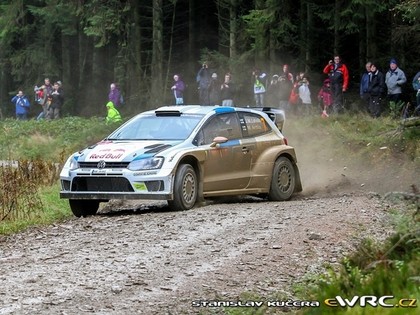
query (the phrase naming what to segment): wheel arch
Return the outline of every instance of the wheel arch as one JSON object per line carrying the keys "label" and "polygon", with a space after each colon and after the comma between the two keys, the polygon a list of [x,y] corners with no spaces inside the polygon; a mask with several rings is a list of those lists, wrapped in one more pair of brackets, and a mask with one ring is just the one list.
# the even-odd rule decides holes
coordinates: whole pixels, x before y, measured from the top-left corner
{"label": "wheel arch", "polygon": [[[294,191],[296,194],[296,192],[300,192],[303,190],[301,181],[299,169],[298,169],[296,157],[293,150],[293,155],[291,152],[287,151],[285,152],[283,152],[277,156],[276,160],[281,157],[285,157],[288,159],[289,159],[293,166],[295,173],[295,179],[296,183]],[[273,167],[274,169],[274,164]]]}
{"label": "wheel arch", "polygon": [[186,155],[181,158],[178,163],[177,168],[182,164],[188,164],[192,166],[196,174],[198,183],[198,201],[202,201],[204,199],[203,194],[202,168],[201,164],[197,158],[197,157],[190,155]]}

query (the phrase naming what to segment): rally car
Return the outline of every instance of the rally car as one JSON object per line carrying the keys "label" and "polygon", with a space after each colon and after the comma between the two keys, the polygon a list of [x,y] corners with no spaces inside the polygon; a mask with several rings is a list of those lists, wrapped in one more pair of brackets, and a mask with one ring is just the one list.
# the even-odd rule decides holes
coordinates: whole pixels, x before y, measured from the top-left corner
{"label": "rally car", "polygon": [[278,109],[187,105],[188,106],[165,106],[139,114],[128,121],[100,142],[71,155],[66,162],[60,174],[61,184],[60,198],[68,198],[72,213],[78,217],[96,214],[100,203],[115,199],[136,199],[167,200],[170,207],[174,210],[189,210],[198,202],[213,197],[235,195],[255,195],[278,201],[290,199],[293,193],[301,191],[302,187],[294,148],[289,146],[281,131],[284,121],[284,113]]}

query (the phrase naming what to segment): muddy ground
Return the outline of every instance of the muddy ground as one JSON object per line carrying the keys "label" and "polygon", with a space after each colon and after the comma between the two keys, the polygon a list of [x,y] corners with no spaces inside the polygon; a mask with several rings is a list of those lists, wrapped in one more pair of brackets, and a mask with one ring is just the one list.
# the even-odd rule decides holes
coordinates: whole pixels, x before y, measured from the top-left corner
{"label": "muddy ground", "polygon": [[[352,252],[363,237],[383,239],[392,232],[390,225],[390,209],[396,207],[383,198],[388,191],[409,191],[411,185],[419,185],[418,164],[388,165],[369,166],[362,161],[354,161],[329,149],[330,140],[307,137],[297,131],[288,143],[296,146],[304,189],[303,193],[297,195],[289,202],[273,202],[251,197],[233,198],[210,202],[204,206],[183,212],[171,212],[163,202],[124,203],[114,202],[102,206],[98,216],[70,220],[53,226],[31,229],[16,235],[0,238],[0,314],[199,314],[223,313],[222,309],[203,306],[210,301],[244,301],[246,292],[266,298],[294,299],[294,286],[322,272],[326,264],[336,265],[343,256]],[[320,142],[326,145],[319,150]]]}

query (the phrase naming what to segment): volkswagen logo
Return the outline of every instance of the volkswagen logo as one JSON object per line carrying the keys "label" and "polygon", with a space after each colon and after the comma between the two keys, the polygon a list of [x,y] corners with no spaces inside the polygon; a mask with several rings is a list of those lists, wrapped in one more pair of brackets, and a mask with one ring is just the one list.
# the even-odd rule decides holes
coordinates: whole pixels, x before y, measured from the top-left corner
{"label": "volkswagen logo", "polygon": [[103,160],[102,160],[98,162],[97,167],[98,169],[102,169],[105,168],[106,164],[107,163]]}

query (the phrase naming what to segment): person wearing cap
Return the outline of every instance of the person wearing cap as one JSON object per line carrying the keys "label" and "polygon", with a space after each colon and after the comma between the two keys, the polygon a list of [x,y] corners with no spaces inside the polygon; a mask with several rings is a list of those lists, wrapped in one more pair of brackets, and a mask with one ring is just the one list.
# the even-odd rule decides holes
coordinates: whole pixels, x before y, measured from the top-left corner
{"label": "person wearing cap", "polygon": [[387,88],[387,92],[388,100],[390,104],[390,107],[392,107],[391,103],[396,104],[401,101],[402,85],[406,83],[407,80],[404,71],[399,68],[397,61],[394,57],[390,61],[389,69],[386,74],[385,79],[385,83]]}
{"label": "person wearing cap", "polygon": [[175,100],[175,104],[178,105],[182,105],[184,104],[184,100],[183,95],[185,89],[185,85],[183,81],[178,74],[175,74],[173,78],[174,80],[173,87],[172,85],[171,89],[173,92]]}
{"label": "person wearing cap", "polygon": [[368,90],[369,98],[368,111],[372,117],[376,118],[380,116],[383,110],[381,102],[382,97],[385,91],[385,87],[384,76],[382,72],[378,68],[376,62],[372,62],[370,68],[370,74],[369,79]]}
{"label": "person wearing cap", "polygon": [[328,75],[330,79],[331,84],[331,88],[333,95],[333,112],[337,114],[344,110],[344,106],[343,93],[347,91],[349,80],[349,72],[345,64],[341,60],[340,56],[336,55],[333,59],[329,61],[327,65],[324,68],[323,73]]}
{"label": "person wearing cap", "polygon": [[211,76],[211,78],[209,86],[209,97],[210,105],[220,105],[220,94],[221,92],[220,83],[218,79],[218,76],[216,72],[213,72]]}

